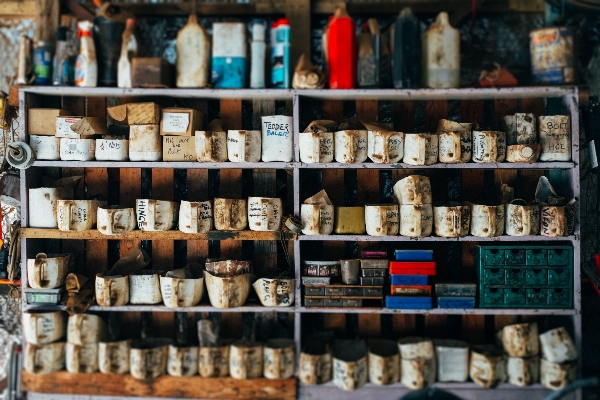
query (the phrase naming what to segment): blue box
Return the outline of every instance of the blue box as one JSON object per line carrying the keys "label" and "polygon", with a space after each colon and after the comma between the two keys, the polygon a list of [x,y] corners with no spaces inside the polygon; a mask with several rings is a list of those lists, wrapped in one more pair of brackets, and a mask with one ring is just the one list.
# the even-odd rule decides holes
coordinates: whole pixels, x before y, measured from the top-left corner
{"label": "blue box", "polygon": [[428,285],[428,275],[399,275],[395,274],[390,276],[390,280],[392,285],[400,285],[419,286]]}
{"label": "blue box", "polygon": [[393,309],[432,309],[432,297],[417,297],[395,296],[386,296],[386,308]]}
{"label": "blue box", "polygon": [[396,261],[433,261],[433,250],[395,250]]}
{"label": "blue box", "polygon": [[437,307],[445,309],[475,309],[475,297],[437,297]]}

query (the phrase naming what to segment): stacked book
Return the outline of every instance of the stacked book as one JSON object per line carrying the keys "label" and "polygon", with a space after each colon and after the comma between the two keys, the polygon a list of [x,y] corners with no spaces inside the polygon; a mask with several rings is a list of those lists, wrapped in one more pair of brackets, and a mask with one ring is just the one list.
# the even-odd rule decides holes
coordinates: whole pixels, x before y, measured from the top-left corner
{"label": "stacked book", "polygon": [[389,268],[391,287],[391,295],[386,296],[386,307],[393,309],[432,309],[432,287],[429,283],[429,276],[436,276],[436,264],[433,260],[433,250],[396,250],[395,255],[396,261],[390,262]]}

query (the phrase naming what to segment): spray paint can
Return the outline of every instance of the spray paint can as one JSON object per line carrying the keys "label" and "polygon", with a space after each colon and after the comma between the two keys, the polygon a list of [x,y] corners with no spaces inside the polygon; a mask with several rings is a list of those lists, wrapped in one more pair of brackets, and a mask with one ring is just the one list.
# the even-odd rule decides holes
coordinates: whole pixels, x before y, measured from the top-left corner
{"label": "spray paint can", "polygon": [[52,76],[51,74],[52,68],[52,61],[51,46],[42,41],[38,41],[33,51],[33,72],[35,76],[34,85],[46,85],[50,84]]}

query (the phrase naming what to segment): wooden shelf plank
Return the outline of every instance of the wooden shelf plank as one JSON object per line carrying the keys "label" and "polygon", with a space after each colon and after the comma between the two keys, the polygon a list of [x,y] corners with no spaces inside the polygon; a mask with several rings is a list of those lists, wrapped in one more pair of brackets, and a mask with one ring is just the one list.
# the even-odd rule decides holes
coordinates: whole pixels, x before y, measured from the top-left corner
{"label": "wooden shelf plank", "polygon": [[[216,308],[207,303],[203,303],[199,305],[191,307],[175,308],[165,307],[162,303],[153,305],[136,305],[130,304],[122,306],[106,307],[95,305],[91,306],[88,311],[99,312],[227,312],[271,312],[275,311],[280,312],[294,312],[294,306],[284,307],[264,306],[254,303],[249,303],[240,307],[224,309]],[[27,310],[65,310],[65,306],[59,305],[43,305],[29,304],[23,308]]]}
{"label": "wooden shelf plank", "polygon": [[[281,236],[280,231],[253,231],[249,230],[239,231],[213,231],[203,234],[192,234],[186,233],[176,230],[162,231],[156,232],[148,231],[134,230],[126,234],[109,236],[105,235],[94,229],[94,230],[76,232],[70,231],[61,231],[57,229],[37,228],[21,228],[21,238],[34,239],[65,239],[88,240],[192,240],[280,240]],[[285,240],[292,240],[296,235],[292,233],[284,233]]]}
{"label": "wooden shelf plank", "polygon": [[577,236],[557,237],[556,238],[541,236],[529,236],[521,237],[504,235],[496,237],[487,238],[468,235],[468,236],[456,238],[448,238],[436,236],[432,236],[415,238],[403,236],[380,236],[358,235],[300,235],[297,240],[304,241],[359,241],[412,242],[418,241],[425,242],[492,242],[529,241],[541,242],[572,241],[579,240]]}
{"label": "wooden shelf plank", "polygon": [[301,306],[296,308],[296,312],[303,313],[336,313],[377,314],[408,314],[431,315],[577,315],[577,310],[573,309],[479,309],[442,309],[434,308],[430,310],[410,309],[393,309],[369,307],[307,307]]}
{"label": "wooden shelf plank", "polygon": [[262,379],[237,380],[229,377],[225,378],[203,378],[199,376],[183,377],[162,376],[152,381],[140,381],[129,375],[104,374],[100,373],[80,374],[72,374],[65,371],[61,371],[43,375],[30,374],[22,370],[22,390],[43,393],[48,393],[78,395],[94,395],[132,397],[193,398],[222,399],[246,399],[250,398],[273,399],[296,399],[296,378],[278,380]]}
{"label": "wooden shelf plank", "polygon": [[495,170],[500,169],[532,170],[537,169],[571,169],[576,165],[572,162],[543,162],[527,164],[523,163],[511,163],[507,162],[503,163],[458,163],[454,164],[448,163],[438,163],[427,166],[416,166],[403,163],[388,164],[368,163],[362,163],[350,164],[331,162],[333,163],[315,163],[311,164],[297,163],[299,168],[326,169],[330,169],[334,168],[339,169],[406,169],[414,170],[419,169],[487,169]]}

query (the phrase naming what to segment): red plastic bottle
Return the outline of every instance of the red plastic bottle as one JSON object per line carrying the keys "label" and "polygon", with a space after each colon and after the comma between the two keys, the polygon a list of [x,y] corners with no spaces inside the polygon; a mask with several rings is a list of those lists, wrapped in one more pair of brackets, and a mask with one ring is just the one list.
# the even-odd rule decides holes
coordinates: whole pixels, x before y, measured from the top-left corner
{"label": "red plastic bottle", "polygon": [[344,7],[337,10],[330,22],[328,26],[327,41],[327,59],[329,79],[329,85],[331,89],[351,89],[356,87],[357,48],[356,45],[356,30],[354,21],[349,15]]}

